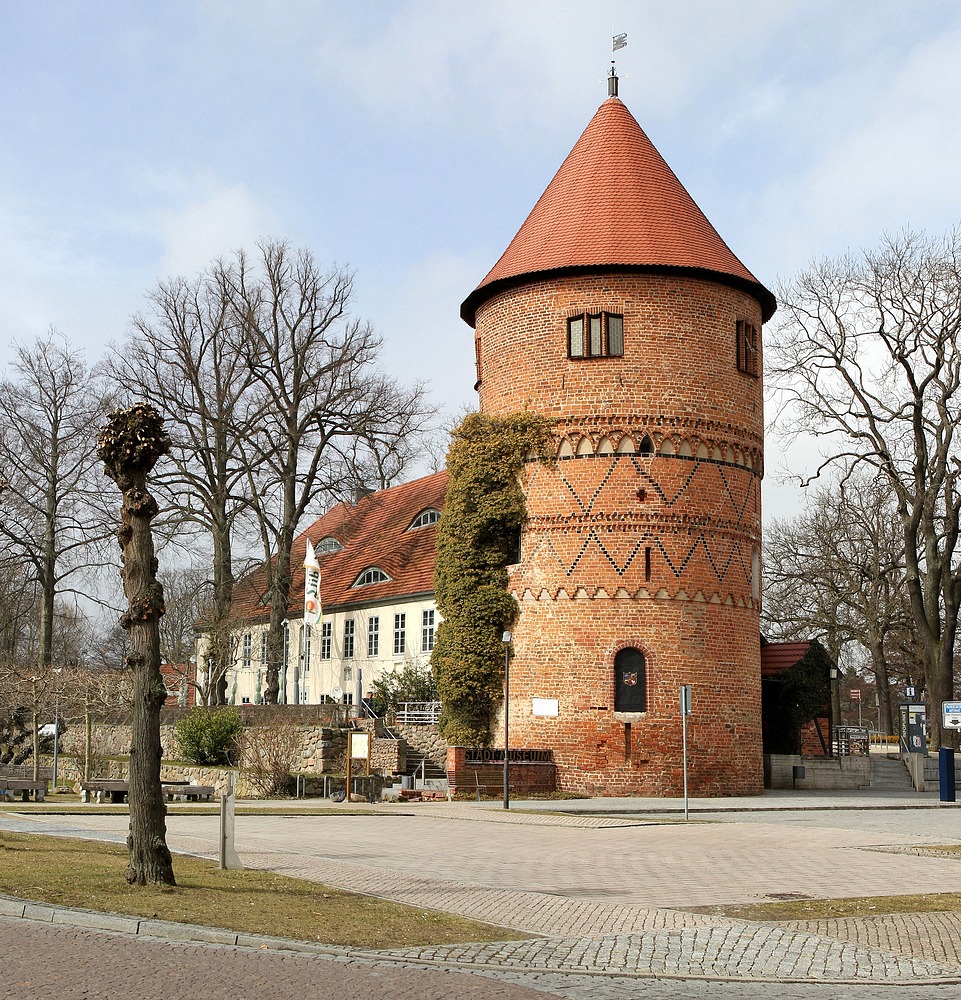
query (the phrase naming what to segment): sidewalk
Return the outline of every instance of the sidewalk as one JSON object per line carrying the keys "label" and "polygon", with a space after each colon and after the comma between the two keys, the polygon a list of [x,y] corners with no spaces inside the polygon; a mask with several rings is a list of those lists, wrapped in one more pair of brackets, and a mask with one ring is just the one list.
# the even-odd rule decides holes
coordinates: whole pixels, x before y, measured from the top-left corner
{"label": "sidewalk", "polygon": [[[961,890],[961,861],[920,857],[912,849],[922,842],[960,842],[961,828],[953,806],[938,808],[937,798],[788,792],[741,800],[691,800],[699,820],[721,816],[722,822],[677,822],[677,800],[578,800],[518,803],[507,813],[498,804],[452,803],[373,806],[346,824],[340,816],[306,816],[300,803],[277,803],[277,815],[237,817],[237,848],[245,864],[428,908],[442,910],[541,935],[534,941],[351,954],[354,958],[508,974],[522,969],[607,977],[667,977],[732,981],[902,984],[961,983],[961,924],[955,915],[914,915],[775,926],[687,912],[680,907],[761,898],[785,892],[818,896]],[[7,816],[0,824],[67,835],[123,839],[125,816]],[[168,817],[168,843],[173,850],[216,857],[217,818],[198,815]],[[945,830],[917,833],[921,818]]]}

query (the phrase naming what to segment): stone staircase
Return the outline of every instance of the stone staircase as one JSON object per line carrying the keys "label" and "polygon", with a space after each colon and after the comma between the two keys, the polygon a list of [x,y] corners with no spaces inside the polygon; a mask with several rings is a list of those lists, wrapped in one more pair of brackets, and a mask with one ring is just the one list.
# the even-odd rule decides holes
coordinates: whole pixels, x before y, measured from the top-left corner
{"label": "stone staircase", "polygon": [[[445,769],[430,757],[426,757],[424,753],[408,743],[406,753],[406,766],[404,774],[415,778],[419,781],[423,776],[425,783],[447,781],[447,773]],[[423,775],[421,770],[423,765]]]}
{"label": "stone staircase", "polygon": [[870,759],[872,765],[871,790],[883,793],[901,794],[914,792],[912,781],[906,767],[897,754],[872,754]]}

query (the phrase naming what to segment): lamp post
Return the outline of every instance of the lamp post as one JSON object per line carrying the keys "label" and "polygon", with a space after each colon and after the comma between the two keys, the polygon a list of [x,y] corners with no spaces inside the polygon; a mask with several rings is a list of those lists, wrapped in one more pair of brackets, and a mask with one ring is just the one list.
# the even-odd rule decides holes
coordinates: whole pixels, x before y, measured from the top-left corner
{"label": "lamp post", "polygon": [[505,660],[505,667],[504,690],[505,694],[504,705],[504,751],[503,774],[503,808],[508,811],[510,807],[509,790],[509,670],[510,646],[512,639],[512,631],[505,631],[501,639],[504,646]]}
{"label": "lamp post", "polygon": [[831,732],[829,732],[829,743],[833,756],[834,736],[833,730],[839,723],[839,697],[837,684],[839,675],[838,667],[833,663],[829,668],[831,707]]}
{"label": "lamp post", "polygon": [[55,705],[54,738],[52,777],[53,792],[56,793],[58,782],[58,760],[59,738],[59,698],[60,694],[59,681],[59,675],[62,673],[62,668],[54,668],[53,673],[58,675],[58,678],[55,690]]}

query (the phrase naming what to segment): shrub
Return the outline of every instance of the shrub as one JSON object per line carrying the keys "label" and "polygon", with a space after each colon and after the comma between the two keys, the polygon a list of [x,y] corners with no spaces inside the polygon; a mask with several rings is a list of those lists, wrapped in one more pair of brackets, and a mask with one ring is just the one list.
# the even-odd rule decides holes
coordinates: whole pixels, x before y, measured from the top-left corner
{"label": "shrub", "polygon": [[246,729],[240,741],[240,759],[249,782],[262,797],[288,796],[291,772],[298,758],[298,733],[294,726],[281,722],[275,722],[269,724]]}
{"label": "shrub", "polygon": [[433,674],[429,669],[423,670],[411,662],[407,662],[401,670],[384,674],[377,678],[371,686],[373,710],[380,716],[397,710],[400,704],[407,702],[421,703],[432,702],[438,699],[436,683]]}
{"label": "shrub", "polygon": [[175,738],[183,758],[198,765],[215,766],[229,765],[234,759],[238,736],[242,729],[242,719],[240,711],[231,705],[213,710],[196,708],[178,722],[175,728]]}

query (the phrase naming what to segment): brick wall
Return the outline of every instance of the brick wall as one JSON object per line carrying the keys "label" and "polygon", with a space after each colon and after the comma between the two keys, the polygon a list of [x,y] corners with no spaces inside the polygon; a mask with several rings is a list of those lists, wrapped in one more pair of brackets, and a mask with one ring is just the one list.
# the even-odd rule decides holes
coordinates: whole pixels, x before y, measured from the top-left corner
{"label": "brick wall", "polygon": [[[510,588],[520,607],[511,666],[511,745],[553,748],[560,789],[593,794],[680,795],[682,785],[679,685],[694,687],[694,712],[688,721],[689,790],[694,795],[754,794],[762,790],[759,618],[760,484],[763,471],[763,408],[761,380],[737,371],[735,331],[739,318],[761,327],[760,306],[751,296],[715,282],[669,276],[613,274],[550,279],[501,292],[477,310],[480,399],[484,411],[498,414],[528,409],[556,419],[553,464],[529,463],[524,477],[529,519],[523,534],[520,563],[511,569]],[[567,316],[606,311],[624,315],[624,356],[586,359],[567,358]],[[624,648],[638,649],[646,659],[647,710],[627,717],[614,711],[614,658]],[[556,703],[556,715],[534,715],[534,698]]]}
{"label": "brick wall", "polygon": [[[468,750],[462,747],[449,747],[447,755],[447,766],[451,793],[464,792],[474,794],[479,787],[482,794],[499,794],[503,792],[503,763],[469,763],[465,760]],[[555,774],[556,768],[553,762],[518,762],[510,761],[508,769],[509,786],[512,794],[548,794],[556,790]]]}

